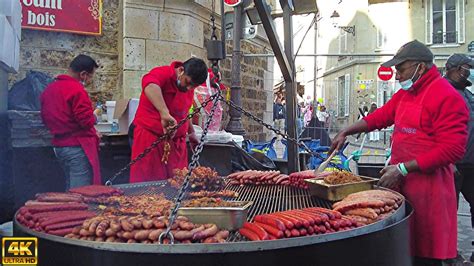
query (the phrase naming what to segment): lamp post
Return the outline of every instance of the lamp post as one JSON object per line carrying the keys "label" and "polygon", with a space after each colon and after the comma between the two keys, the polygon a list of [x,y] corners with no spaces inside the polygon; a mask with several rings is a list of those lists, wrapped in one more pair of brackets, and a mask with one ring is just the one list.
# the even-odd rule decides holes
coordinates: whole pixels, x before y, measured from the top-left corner
{"label": "lamp post", "polygon": [[355,35],[355,25],[351,26],[338,26],[340,17],[339,13],[335,10],[334,10],[333,14],[329,17],[331,18],[333,22],[333,26],[343,30],[344,31],[353,35],[354,37]]}

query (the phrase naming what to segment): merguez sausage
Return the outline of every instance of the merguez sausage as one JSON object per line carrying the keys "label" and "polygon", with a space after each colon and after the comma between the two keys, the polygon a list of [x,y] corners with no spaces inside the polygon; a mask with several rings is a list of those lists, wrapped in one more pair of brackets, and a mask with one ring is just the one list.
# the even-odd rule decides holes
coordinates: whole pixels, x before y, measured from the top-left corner
{"label": "merguez sausage", "polygon": [[243,226],[243,227],[252,231],[258,235],[258,237],[262,240],[268,240],[269,238],[268,234],[263,228],[258,225],[252,223],[246,222],[245,222]]}

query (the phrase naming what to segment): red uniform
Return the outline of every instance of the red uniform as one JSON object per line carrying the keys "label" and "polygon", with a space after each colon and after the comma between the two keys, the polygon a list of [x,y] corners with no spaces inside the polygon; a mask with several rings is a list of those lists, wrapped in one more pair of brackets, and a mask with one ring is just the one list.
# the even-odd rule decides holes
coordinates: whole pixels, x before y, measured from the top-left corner
{"label": "red uniform", "polygon": [[462,158],[464,153],[467,139],[467,123],[469,116],[467,108],[462,98],[448,82],[440,76],[435,65],[415,83],[410,91],[399,90],[390,101],[376,111],[365,118],[370,131],[383,128],[395,124],[394,128],[391,164],[410,161],[416,159],[421,171],[410,173],[406,176],[401,186],[401,192],[414,207],[414,217],[412,228],[415,256],[427,258],[442,259],[454,258],[457,254],[457,218],[456,197],[454,185],[452,164]]}
{"label": "red uniform", "polygon": [[[164,100],[169,110],[171,116],[175,118],[178,123],[182,120],[185,119],[192,104],[194,91],[180,92],[177,87],[177,79],[175,68],[182,66],[182,62],[172,62],[170,66],[165,66],[154,68],[142,78],[142,91],[139,104],[134,121],[134,138],[132,150],[132,156],[133,160],[163,134],[160,115],[157,109],[153,105],[144,92],[145,87],[152,83],[157,85],[161,88]],[[171,177],[173,169],[187,167],[187,159],[186,136],[188,129],[188,121],[183,126],[178,129],[174,137],[169,143],[171,147],[167,165],[162,162],[164,147],[164,142],[161,143],[141,160],[131,166],[131,173],[130,182],[140,182],[162,180]]]}
{"label": "red uniform", "polygon": [[59,75],[54,82],[49,85],[41,95],[41,114],[43,121],[50,131],[53,136],[52,145],[56,147],[81,146],[88,159],[93,171],[93,184],[101,184],[100,170],[98,153],[99,145],[99,139],[94,127],[95,119],[93,112],[92,104],[85,89],[81,83],[75,79],[67,75]]}

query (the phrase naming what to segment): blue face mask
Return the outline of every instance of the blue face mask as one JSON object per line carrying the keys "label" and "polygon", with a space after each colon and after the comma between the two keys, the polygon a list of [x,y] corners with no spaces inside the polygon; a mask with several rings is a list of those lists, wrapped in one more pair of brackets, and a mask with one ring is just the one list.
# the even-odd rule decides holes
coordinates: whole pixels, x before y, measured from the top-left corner
{"label": "blue face mask", "polygon": [[472,69],[470,69],[470,74],[468,79],[471,81],[474,81],[474,70]]}
{"label": "blue face mask", "polygon": [[399,83],[401,87],[401,89],[405,90],[409,90],[413,85],[416,80],[414,82],[413,80],[416,74],[419,67],[419,64],[418,64],[414,73],[412,77],[410,79],[400,82],[399,80]]}

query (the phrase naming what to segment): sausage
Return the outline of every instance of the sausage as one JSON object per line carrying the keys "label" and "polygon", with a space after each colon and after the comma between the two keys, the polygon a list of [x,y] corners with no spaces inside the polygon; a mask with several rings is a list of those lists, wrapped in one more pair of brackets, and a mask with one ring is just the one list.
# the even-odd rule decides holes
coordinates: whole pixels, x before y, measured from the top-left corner
{"label": "sausage", "polygon": [[137,231],[133,231],[129,232],[124,232],[122,236],[122,238],[130,240],[130,239],[134,239],[135,237],[135,235]]}
{"label": "sausage", "polygon": [[119,232],[117,231],[121,230],[121,226],[119,221],[115,220],[111,220],[113,221],[110,221],[110,226],[109,226],[110,228],[108,229],[112,229],[115,232]]}
{"label": "sausage", "polygon": [[287,228],[284,232],[286,238],[290,238],[291,236],[291,231],[288,229]]}
{"label": "sausage", "polygon": [[135,229],[141,229],[142,227],[142,218],[134,218],[136,217],[129,219],[129,223],[133,225]]}
{"label": "sausage", "polygon": [[257,222],[255,222],[255,224],[263,228],[269,234],[273,236],[278,239],[283,238],[284,236],[284,232],[272,226],[265,224]]}
{"label": "sausage", "polygon": [[239,233],[243,236],[252,241],[257,241],[261,240],[258,236],[257,234],[252,231],[245,228],[241,228],[240,230],[239,228]]}
{"label": "sausage", "polygon": [[117,232],[112,229],[113,228],[108,228],[105,232],[105,236],[108,237],[116,235]]}
{"label": "sausage", "polygon": [[300,235],[300,234],[299,230],[296,229],[292,229],[291,232],[291,236],[294,237],[299,237]]}
{"label": "sausage", "polygon": [[27,209],[26,210],[32,214],[43,212],[63,211],[78,210],[85,210],[89,209],[87,204],[79,203],[72,203],[64,204],[66,203],[62,204],[57,204],[41,206],[35,206],[27,207]]}
{"label": "sausage", "polygon": [[105,235],[105,232],[109,226],[110,222],[109,220],[102,220],[98,225],[95,232],[96,236],[101,237]]}
{"label": "sausage", "polygon": [[47,231],[52,230],[56,230],[65,228],[74,227],[73,229],[74,229],[78,226],[82,224],[82,220],[78,220],[80,221],[73,221],[60,223],[49,225],[44,228]]}
{"label": "sausage", "polygon": [[212,236],[213,237],[209,237],[205,239],[203,239],[205,240],[201,242],[204,243],[218,243],[218,241],[216,237]]}
{"label": "sausage", "polygon": [[309,227],[307,230],[308,235],[313,235],[314,233],[314,227]]}
{"label": "sausage", "polygon": [[157,241],[159,237],[165,230],[163,229],[156,229],[151,231],[148,237],[151,241]]}
{"label": "sausage", "polygon": [[279,213],[275,213],[271,214],[281,218],[286,219],[288,221],[289,221],[294,224],[294,227],[298,228],[302,226],[303,225],[301,220],[298,219],[287,214],[281,212]]}
{"label": "sausage", "polygon": [[291,210],[286,212],[289,213],[289,214],[299,218],[307,221],[311,226],[315,224],[315,219],[313,217],[302,212],[299,212],[299,210]]}
{"label": "sausage", "polygon": [[58,236],[64,236],[68,234],[71,234],[73,229],[72,227],[68,227],[70,228],[65,228],[61,229],[48,231],[47,233],[50,234]]}
{"label": "sausage", "polygon": [[187,231],[194,229],[194,224],[190,222],[184,221],[179,221],[178,224],[179,228],[181,228],[183,230],[189,230]]}
{"label": "sausage", "polygon": [[148,239],[149,235],[151,231],[152,230],[148,230],[144,229],[146,230],[140,230],[136,231],[135,236],[134,234],[134,239],[138,241],[143,241],[147,239]]}
{"label": "sausage", "polygon": [[268,233],[261,227],[255,224],[247,222],[245,222],[243,226],[243,227],[248,229],[252,231],[257,234],[260,239],[263,240],[268,240],[269,238]]}
{"label": "sausage", "polygon": [[153,220],[151,219],[143,219],[142,222],[142,227],[145,229],[151,229],[153,226]]}
{"label": "sausage", "polygon": [[291,219],[288,219],[287,217],[280,215],[275,214],[277,213],[272,213],[270,214],[266,214],[269,215],[271,217],[272,217],[276,218],[280,220],[284,223],[285,227],[286,228],[291,229],[295,227],[296,226]]}
{"label": "sausage", "polygon": [[49,219],[45,220],[45,221],[40,223],[40,224],[42,227],[46,227],[46,226],[58,223],[81,220],[82,221],[89,218],[94,217],[96,214],[89,212],[90,213],[72,215],[68,215],[60,217],[56,217]]}
{"label": "sausage", "polygon": [[122,230],[130,232],[131,231],[135,228],[134,227],[127,219],[124,219],[120,220],[120,225],[121,223]]}
{"label": "sausage", "polygon": [[229,231],[225,230],[223,230],[216,233],[215,237],[220,243],[221,241],[219,240],[224,240],[224,242],[225,242],[229,235]]}
{"label": "sausage", "polygon": [[319,232],[324,234],[325,233],[327,232],[327,228],[323,225],[319,225]]}
{"label": "sausage", "polygon": [[329,223],[332,229],[338,230],[341,226],[340,225],[339,221],[335,220],[331,220],[330,222],[329,220]]}
{"label": "sausage", "polygon": [[[298,231],[300,232],[300,236],[305,236],[309,233],[307,233],[308,231],[306,229],[302,228]],[[311,228],[313,227],[308,227]]]}
{"label": "sausage", "polygon": [[154,228],[158,229],[165,228],[165,222],[163,220],[156,218],[153,219],[153,224]]}
{"label": "sausage", "polygon": [[279,229],[280,230],[285,230],[286,228],[285,224],[279,219],[266,215],[258,215],[253,219],[257,222],[269,225]]}
{"label": "sausage", "polygon": [[184,230],[180,230],[178,231],[174,230],[170,233],[172,233],[175,239],[179,241],[192,239],[193,235],[193,232]]}
{"label": "sausage", "polygon": [[95,232],[97,228],[97,227],[101,221],[100,219],[97,219],[92,222],[91,223],[88,229],[89,232],[93,234],[95,234]]}
{"label": "sausage", "polygon": [[315,224],[317,224],[321,222],[321,220],[318,216],[309,214],[304,212],[300,210],[291,210],[290,212],[294,214],[295,215],[299,216],[306,219],[310,224],[311,226]]}
{"label": "sausage", "polygon": [[218,232],[218,229],[216,225],[214,224],[210,224],[205,230],[201,231],[198,232],[193,235],[192,239],[195,240],[200,240],[208,237],[213,236]]}
{"label": "sausage", "polygon": [[81,236],[87,237],[93,235],[93,232],[90,232],[89,230],[82,228],[79,233]]}

